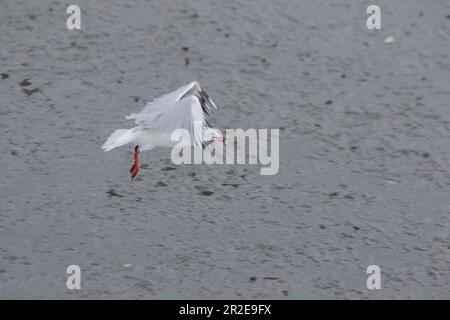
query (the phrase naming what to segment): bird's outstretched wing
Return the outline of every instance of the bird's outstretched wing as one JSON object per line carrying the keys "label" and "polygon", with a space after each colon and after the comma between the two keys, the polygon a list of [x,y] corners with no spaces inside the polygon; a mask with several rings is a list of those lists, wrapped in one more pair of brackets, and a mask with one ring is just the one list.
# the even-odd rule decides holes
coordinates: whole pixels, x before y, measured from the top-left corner
{"label": "bird's outstretched wing", "polygon": [[214,109],[218,109],[217,105],[212,101],[204,90],[200,86],[198,82],[194,81],[184,86],[183,86],[176,90],[152,101],[147,103],[145,107],[138,113],[132,113],[125,118],[130,119],[136,119],[140,116],[146,114],[155,112],[155,109],[165,109],[170,105],[190,96],[195,96],[198,98],[204,113],[207,114],[211,113]]}
{"label": "bird's outstretched wing", "polygon": [[172,134],[173,131],[177,129],[184,129],[189,132],[192,145],[199,146],[203,146],[203,134],[209,127],[205,119],[205,117],[200,100],[195,96],[189,96],[174,103],[167,105],[163,108],[154,108],[150,109],[145,113],[140,113],[135,118],[135,123],[144,129],[156,132]]}
{"label": "bird's outstretched wing", "polygon": [[208,95],[200,86],[196,81],[179,88],[173,92],[156,99],[146,105],[142,111],[127,116],[127,119],[134,119],[135,123],[144,129],[159,132],[163,132],[171,134],[175,129],[185,129],[189,131],[191,139],[191,144],[198,146],[202,145],[204,147],[203,135],[210,127],[205,117],[219,107],[210,99]]}

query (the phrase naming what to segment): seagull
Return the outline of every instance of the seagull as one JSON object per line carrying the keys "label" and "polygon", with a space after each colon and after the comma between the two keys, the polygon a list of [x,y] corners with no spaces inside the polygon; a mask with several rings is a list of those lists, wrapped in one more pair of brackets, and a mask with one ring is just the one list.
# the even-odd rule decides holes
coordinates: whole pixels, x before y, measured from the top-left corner
{"label": "seagull", "polygon": [[162,96],[147,103],[143,109],[139,112],[128,115],[126,119],[135,121],[136,126],[130,129],[116,129],[109,137],[101,147],[105,151],[109,151],[115,148],[129,144],[134,144],[134,161],[130,171],[131,175],[130,182],[135,178],[139,170],[139,155],[141,151],[150,150],[158,146],[165,147],[172,147],[176,142],[171,140],[171,135],[174,130],[179,129],[186,129],[190,134],[190,145],[204,148],[215,140],[227,143],[226,138],[217,130],[212,128],[206,120],[206,116],[218,109],[217,105],[210,99],[208,95],[200,86],[198,82],[194,81],[168,94]]}

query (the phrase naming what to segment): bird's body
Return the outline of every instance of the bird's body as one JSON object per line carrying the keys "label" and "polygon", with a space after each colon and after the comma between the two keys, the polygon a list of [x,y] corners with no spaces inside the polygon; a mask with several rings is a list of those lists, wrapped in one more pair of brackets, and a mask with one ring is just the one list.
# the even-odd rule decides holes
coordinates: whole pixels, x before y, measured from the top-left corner
{"label": "bird's body", "polygon": [[131,129],[117,129],[107,140],[102,147],[105,151],[109,151],[115,148],[131,143],[140,147],[140,151],[150,150],[154,148],[159,146],[166,147],[171,147],[175,142],[170,141],[170,133],[155,131],[147,130],[144,126],[139,125]]}
{"label": "bird's body", "polygon": [[[171,136],[174,130],[179,129],[184,129],[188,131],[190,135],[190,145],[196,146],[200,147],[215,139],[225,142],[219,131],[211,128],[204,117],[218,108],[196,81],[194,81],[170,93],[148,103],[140,113],[133,113],[125,118],[135,120],[136,126],[131,129],[116,129],[101,147],[105,152],[121,146],[129,144],[135,145],[135,162],[131,170],[133,179],[138,170],[138,155],[140,151],[150,150],[158,146],[167,147],[171,147],[177,142],[171,140]],[[133,176],[133,170],[136,171]]]}

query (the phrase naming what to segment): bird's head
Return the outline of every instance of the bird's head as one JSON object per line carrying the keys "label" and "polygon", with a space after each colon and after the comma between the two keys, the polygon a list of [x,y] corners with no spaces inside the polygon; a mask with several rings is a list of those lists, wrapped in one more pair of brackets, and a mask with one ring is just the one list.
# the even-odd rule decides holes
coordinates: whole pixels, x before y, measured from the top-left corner
{"label": "bird's head", "polygon": [[216,141],[220,141],[224,143],[225,144],[227,144],[227,140],[219,130],[211,128],[208,128],[204,134],[204,141],[212,142]]}

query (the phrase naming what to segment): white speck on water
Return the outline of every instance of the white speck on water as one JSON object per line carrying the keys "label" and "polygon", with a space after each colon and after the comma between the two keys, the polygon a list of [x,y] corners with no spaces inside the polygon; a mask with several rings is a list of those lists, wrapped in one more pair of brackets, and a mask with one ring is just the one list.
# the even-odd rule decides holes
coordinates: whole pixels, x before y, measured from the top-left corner
{"label": "white speck on water", "polygon": [[395,41],[394,37],[392,35],[388,36],[386,39],[385,37],[384,43],[389,44],[393,44]]}

